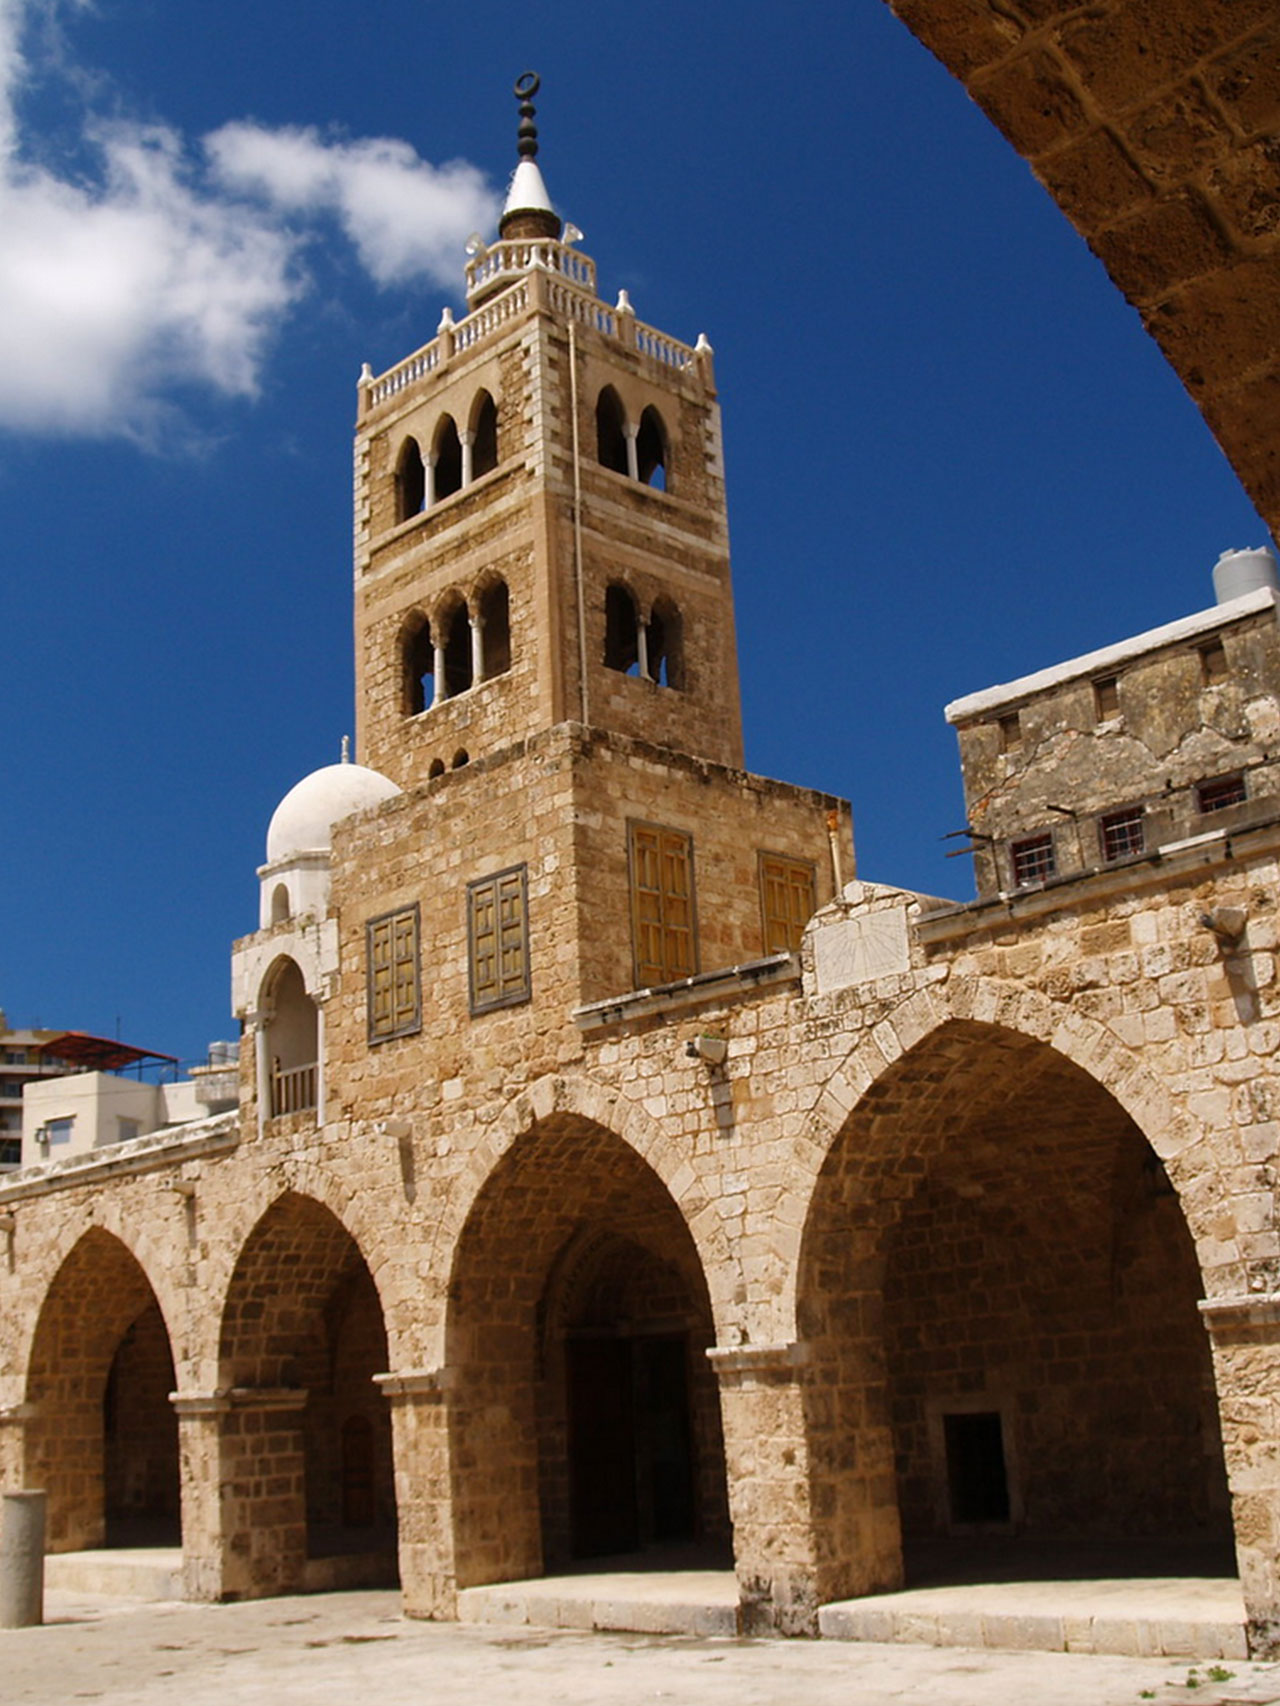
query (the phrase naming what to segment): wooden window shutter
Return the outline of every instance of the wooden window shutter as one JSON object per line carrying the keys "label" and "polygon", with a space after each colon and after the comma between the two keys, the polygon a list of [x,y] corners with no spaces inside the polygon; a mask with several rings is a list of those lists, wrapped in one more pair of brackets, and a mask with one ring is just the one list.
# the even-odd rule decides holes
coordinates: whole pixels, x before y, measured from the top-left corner
{"label": "wooden window shutter", "polygon": [[419,931],[419,907],[415,906],[370,920],[366,926],[368,1030],[369,1041],[375,1042],[416,1032],[421,1026]]}
{"label": "wooden window shutter", "polygon": [[759,866],[764,948],[766,954],[794,951],[799,947],[804,928],[816,907],[814,866],[804,861],[760,853]]}
{"label": "wooden window shutter", "polygon": [[655,826],[632,822],[630,830],[632,922],[636,986],[641,988],[673,981],[692,975],[696,969],[692,845],[689,835]]}
{"label": "wooden window shutter", "polygon": [[473,1013],[529,1000],[531,989],[528,940],[527,897],[527,868],[523,865],[468,884],[467,895],[471,1009]]}

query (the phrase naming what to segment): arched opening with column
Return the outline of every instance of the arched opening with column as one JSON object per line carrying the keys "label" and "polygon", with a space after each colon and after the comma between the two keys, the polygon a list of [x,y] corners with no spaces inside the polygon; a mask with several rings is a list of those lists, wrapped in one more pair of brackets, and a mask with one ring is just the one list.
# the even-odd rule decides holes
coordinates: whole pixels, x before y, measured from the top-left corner
{"label": "arched opening with column", "polygon": [[219,1386],[231,1395],[222,1423],[223,1593],[244,1596],[396,1580],[396,1529],[390,1417],[374,1376],[387,1370],[387,1341],[381,1304],[371,1273],[353,1237],[330,1210],[312,1198],[289,1192],[266,1210],[246,1240],[229,1285],[221,1325]]}
{"label": "arched opening with column", "polygon": [[453,1394],[450,1418],[455,1561],[459,1587],[555,1572],[577,1559],[696,1547],[700,1556],[727,1562],[729,1535],[723,1442],[716,1384],[705,1351],[715,1342],[709,1295],[696,1247],[682,1214],[653,1169],[614,1133],[578,1115],[557,1112],[525,1133],[499,1162],[471,1208],[457,1247],[452,1276],[447,1355]]}
{"label": "arched opening with column", "polygon": [[1230,1517],[1210,1350],[1197,1307],[1202,1285],[1194,1248],[1177,1196],[1150,1144],[1116,1099],[1088,1073],[1039,1040],[994,1025],[952,1020],[921,1041],[868,1088],[831,1148],[816,1187],[802,1246],[798,1300],[799,1334],[808,1347],[807,1405],[819,1598],[841,1598],[913,1582],[990,1570],[1009,1578],[1053,1568],[1098,1575],[1231,1572]]}
{"label": "arched opening with column", "polygon": [[272,964],[264,980],[259,1002],[265,1025],[266,1083],[259,1088],[265,1095],[267,1116],[274,1118],[315,1109],[318,1105],[320,1068],[319,1018],[317,1005],[307,990],[303,973],[293,958],[282,956]]}
{"label": "arched opening with column", "polygon": [[179,1546],[181,1539],[178,1421],[168,1397],[176,1385],[168,1331],[154,1291],[137,1259],[116,1236],[96,1227],[80,1238],[60,1265],[40,1310],[30,1357],[26,1398],[33,1408],[27,1436],[27,1484],[48,1491],[48,1550],[58,1552],[106,1546]]}

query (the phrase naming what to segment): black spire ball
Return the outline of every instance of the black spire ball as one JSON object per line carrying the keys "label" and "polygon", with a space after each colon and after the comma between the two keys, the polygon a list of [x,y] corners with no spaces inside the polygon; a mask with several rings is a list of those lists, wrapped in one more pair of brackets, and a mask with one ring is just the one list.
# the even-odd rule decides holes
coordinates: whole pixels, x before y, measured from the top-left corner
{"label": "black spire ball", "polygon": [[522,160],[536,158],[538,151],[538,132],[534,123],[535,111],[532,98],[539,92],[540,78],[536,73],[528,71],[519,76],[514,85],[514,92],[519,102],[520,122],[518,129],[518,153]]}

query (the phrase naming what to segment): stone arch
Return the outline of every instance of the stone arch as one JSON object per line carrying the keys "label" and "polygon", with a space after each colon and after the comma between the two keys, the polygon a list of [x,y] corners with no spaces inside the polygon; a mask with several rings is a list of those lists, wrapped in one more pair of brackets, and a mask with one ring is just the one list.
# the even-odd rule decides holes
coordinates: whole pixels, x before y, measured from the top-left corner
{"label": "stone arch", "polygon": [[499,424],[497,407],[491,392],[482,388],[473,399],[469,415],[469,429],[472,435],[472,478],[477,479],[497,468],[499,459]]}
{"label": "stone arch", "polygon": [[462,593],[452,588],[439,600],[433,620],[433,630],[443,654],[444,680],[442,697],[454,697],[469,690],[473,684],[474,674],[473,642],[469,606]]}
{"label": "stone arch", "polygon": [[407,615],[401,625],[397,643],[403,714],[410,716],[420,714],[432,705],[435,695],[435,649],[431,623],[425,611],[416,608]]}
{"label": "stone arch", "polygon": [[[317,1197],[291,1189],[278,1196],[259,1214],[241,1245],[225,1290],[219,1326],[218,1391],[228,1396],[220,1434],[224,1594],[256,1595],[295,1590],[318,1581],[395,1579],[395,1499],[390,1418],[374,1376],[386,1372],[389,1358],[385,1320],[378,1287],[359,1244],[337,1213]],[[360,1464],[369,1481],[353,1499],[343,1479],[356,1429],[370,1442]]]}
{"label": "stone arch", "polygon": [[458,492],[463,486],[462,445],[457,425],[451,414],[445,414],[438,420],[433,434],[431,455],[433,472],[431,491],[433,501],[438,502]]}
{"label": "stone arch", "polygon": [[615,387],[607,384],[598,393],[595,410],[597,459],[601,466],[624,475],[630,471],[627,444],[627,420],[625,408]]}
{"label": "stone arch", "polygon": [[704,1260],[676,1198],[635,1146],[599,1118],[573,1109],[585,1105],[607,1115],[596,1087],[562,1083],[559,1098],[545,1080],[524,1103],[520,1133],[505,1144],[469,1207],[453,1245],[446,1331],[456,1574],[459,1587],[539,1573],[575,1558],[630,1552],[652,1542],[696,1541],[728,1552],[728,1503],[718,1393],[706,1354],[717,1338]]}
{"label": "stone arch", "polygon": [[669,436],[663,416],[655,405],[649,404],[642,411],[636,441],[637,475],[642,484],[669,491]]}
{"label": "stone arch", "polygon": [[[794,1271],[796,1336],[806,1345],[809,1453],[820,1598],[891,1587],[901,1579],[903,1539],[917,1550],[996,1529],[1055,1541],[1084,1537],[1109,1546],[1147,1532],[1167,1540],[1194,1532],[1226,1547],[1228,1505],[1213,1371],[1197,1305],[1203,1288],[1197,1253],[1162,1161],[1130,1110],[1135,1106],[1149,1119],[1164,1097],[1129,1071],[1112,1038],[1022,991],[979,990],[983,1018],[965,1017],[918,996],[878,1029],[831,1098],[851,1105],[827,1147],[807,1207]],[[1156,1128],[1173,1162],[1180,1138]],[[1100,1073],[1127,1087],[1128,1108]]]}
{"label": "stone arch", "polygon": [[717,1330],[722,1340],[730,1337],[737,1320],[742,1281],[740,1268],[715,1201],[697,1184],[686,1155],[645,1109],[616,1091],[584,1076],[547,1074],[511,1100],[494,1123],[490,1135],[474,1148],[440,1215],[432,1246],[431,1270],[443,1276],[449,1272],[462,1230],[480,1193],[505,1155],[525,1132],[556,1115],[567,1115],[599,1126],[616,1136],[652,1169],[679,1208],[687,1224],[706,1276]]}
{"label": "stone arch", "polygon": [[641,660],[641,643],[643,631],[638,601],[632,589],[623,580],[610,580],[605,590],[604,613],[604,643],[602,661],[605,667],[625,674],[640,675],[646,673]]}
{"label": "stone arch", "polygon": [[481,633],[480,653],[482,662],[481,680],[488,680],[508,672],[512,664],[512,640],[509,586],[501,574],[492,571],[480,577],[474,589],[471,601]]}
{"label": "stone arch", "polygon": [[317,1108],[320,1089],[320,1012],[301,965],[290,954],[278,954],[269,965],[259,987],[257,1010],[265,1018],[267,1065],[266,1095],[268,1115],[273,1118]]}
{"label": "stone arch", "polygon": [[418,441],[412,436],[406,436],[396,458],[394,479],[395,501],[395,519],[398,524],[409,520],[421,512],[425,502],[425,470]]}
{"label": "stone arch", "polygon": [[26,1363],[26,1398],[32,1409],[25,1442],[27,1483],[44,1487],[49,1495],[47,1545],[52,1552],[114,1544],[176,1544],[181,1533],[177,1419],[168,1398],[176,1383],[169,1330],[159,1297],[137,1256],[119,1236],[93,1225],[76,1237],[61,1259],[40,1305]]}

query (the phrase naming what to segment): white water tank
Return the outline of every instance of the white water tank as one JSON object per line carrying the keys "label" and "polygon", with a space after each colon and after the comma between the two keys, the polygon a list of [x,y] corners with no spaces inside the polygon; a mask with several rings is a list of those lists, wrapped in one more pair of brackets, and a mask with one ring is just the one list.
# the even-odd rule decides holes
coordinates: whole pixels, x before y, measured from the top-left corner
{"label": "white water tank", "polygon": [[1280,594],[1280,580],[1277,576],[1277,565],[1271,550],[1265,547],[1224,551],[1220,556],[1213,570],[1213,581],[1216,603],[1223,604],[1265,587]]}

